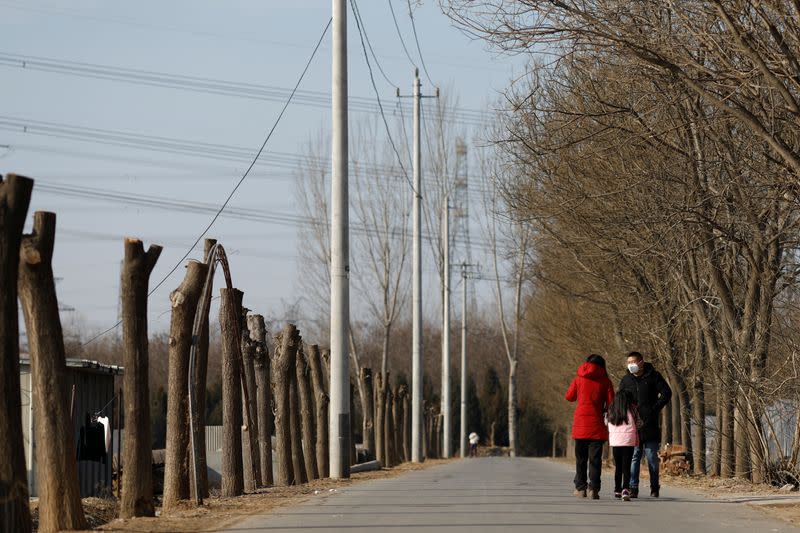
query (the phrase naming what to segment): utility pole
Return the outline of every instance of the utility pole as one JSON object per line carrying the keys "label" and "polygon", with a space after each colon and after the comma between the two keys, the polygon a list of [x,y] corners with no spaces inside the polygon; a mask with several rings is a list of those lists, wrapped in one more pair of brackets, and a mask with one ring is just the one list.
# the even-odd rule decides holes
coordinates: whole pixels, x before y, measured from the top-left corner
{"label": "utility pole", "polygon": [[422,296],[421,233],[421,159],[420,110],[421,94],[420,87],[419,70],[415,69],[413,88],[413,180],[414,187],[413,210],[413,237],[412,254],[413,258],[412,303],[412,462],[422,462],[422,394],[423,390],[421,357],[422,351]]}
{"label": "utility pole", "polygon": [[450,262],[449,197],[445,194],[442,209],[443,261],[443,284],[442,288],[443,306],[442,347],[442,384],[441,411],[443,418],[443,444],[442,451],[443,458],[448,458],[452,455],[451,408],[450,365]]}
{"label": "utility pole", "polygon": [[462,289],[462,313],[461,336],[461,392],[460,415],[460,455],[463,459],[467,454],[467,401],[467,350],[466,346],[467,332],[467,264],[462,262],[461,267]]}
{"label": "utility pole", "polygon": [[350,400],[348,351],[349,311],[349,238],[348,183],[347,32],[346,0],[332,0],[332,188],[331,211],[331,272],[330,367],[329,445],[330,477],[334,479],[350,477]]}
{"label": "utility pole", "polygon": [[[420,86],[419,70],[415,68],[415,75],[412,92],[413,104],[413,194],[412,225],[413,229],[412,240],[412,388],[411,400],[412,412],[411,460],[418,463],[424,460],[422,452],[423,419],[422,402],[423,382],[421,357],[422,353],[422,267],[421,244],[421,174],[421,130],[420,107],[422,98],[439,98],[439,91],[437,87],[435,96],[422,96]],[[397,93],[398,99],[403,97],[398,88]]]}

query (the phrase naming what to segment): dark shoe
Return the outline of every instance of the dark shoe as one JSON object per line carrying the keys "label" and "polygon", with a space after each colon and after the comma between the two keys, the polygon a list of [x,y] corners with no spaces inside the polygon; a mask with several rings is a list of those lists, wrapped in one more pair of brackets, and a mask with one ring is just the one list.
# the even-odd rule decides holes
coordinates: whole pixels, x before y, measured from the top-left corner
{"label": "dark shoe", "polygon": [[638,498],[639,494],[639,489],[637,488],[631,488],[630,491],[630,497],[633,499]]}
{"label": "dark shoe", "polygon": [[659,489],[657,488],[653,489],[651,489],[650,496],[650,497],[655,498],[659,498]]}
{"label": "dark shoe", "polygon": [[598,489],[590,488],[589,491],[590,498],[593,500],[598,500],[599,498],[599,491]]}
{"label": "dark shoe", "polygon": [[620,492],[616,492],[615,490],[614,494],[614,498],[617,499],[621,499],[622,497],[622,493]]}
{"label": "dark shoe", "polygon": [[573,494],[577,497],[580,498],[586,498],[587,496],[587,490],[585,489],[581,489],[583,490],[576,489]]}
{"label": "dark shoe", "polygon": [[630,501],[631,499],[631,494],[629,490],[627,489],[626,489],[622,491],[621,499],[624,501]]}

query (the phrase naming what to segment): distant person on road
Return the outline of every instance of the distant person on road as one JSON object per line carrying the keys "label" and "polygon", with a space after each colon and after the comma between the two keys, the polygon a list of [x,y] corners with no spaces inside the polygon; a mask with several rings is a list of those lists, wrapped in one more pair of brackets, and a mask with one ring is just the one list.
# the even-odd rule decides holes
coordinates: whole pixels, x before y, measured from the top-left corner
{"label": "distant person on road", "polygon": [[629,353],[627,357],[627,366],[628,372],[622,379],[619,387],[620,391],[625,390],[633,394],[641,420],[641,427],[639,431],[639,444],[635,447],[631,465],[631,474],[630,485],[632,498],[638,498],[639,490],[639,477],[642,454],[646,455],[650,477],[651,497],[658,498],[660,494],[659,473],[659,461],[658,452],[660,445],[661,432],[660,423],[660,411],[670,402],[672,391],[663,376],[649,363],[644,361],[642,354],[634,351]]}
{"label": "distant person on road", "polygon": [[575,490],[573,495],[583,498],[587,497],[587,491],[592,499],[598,499],[601,485],[602,452],[604,442],[608,440],[608,429],[604,422],[604,414],[614,397],[613,386],[607,375],[605,360],[599,355],[592,353],[578,369],[577,373],[565,395],[566,401],[577,402],[573,421],[572,436],[575,441],[576,473],[574,480]]}
{"label": "distant person on road", "polygon": [[638,427],[640,423],[638,412],[633,395],[630,391],[621,389],[617,392],[608,411],[607,418],[609,434],[609,444],[612,448],[615,466],[615,478],[614,498],[626,501],[631,500],[630,484],[631,466],[634,450],[639,444]]}
{"label": "distant person on road", "polygon": [[479,437],[477,433],[473,432],[469,434],[469,444],[470,442],[469,455],[471,457],[477,457],[477,450],[479,442]]}

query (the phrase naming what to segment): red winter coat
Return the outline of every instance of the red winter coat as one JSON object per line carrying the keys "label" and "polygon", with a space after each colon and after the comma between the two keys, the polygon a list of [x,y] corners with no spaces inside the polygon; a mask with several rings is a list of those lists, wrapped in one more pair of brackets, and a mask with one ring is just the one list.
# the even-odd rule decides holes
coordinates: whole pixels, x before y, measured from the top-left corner
{"label": "red winter coat", "polygon": [[565,396],[566,400],[573,402],[577,400],[577,404],[574,414],[572,434],[573,439],[608,440],[608,430],[604,422],[604,413],[613,400],[614,391],[605,369],[593,363],[586,362],[580,366]]}

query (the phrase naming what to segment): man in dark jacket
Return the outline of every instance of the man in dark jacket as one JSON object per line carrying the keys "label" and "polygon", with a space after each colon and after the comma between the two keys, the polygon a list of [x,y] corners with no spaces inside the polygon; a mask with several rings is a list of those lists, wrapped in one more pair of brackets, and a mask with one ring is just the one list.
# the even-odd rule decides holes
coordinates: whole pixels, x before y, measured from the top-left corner
{"label": "man in dark jacket", "polygon": [[630,352],[627,357],[628,372],[621,380],[619,390],[629,390],[637,400],[637,405],[642,424],[639,433],[640,444],[635,448],[631,468],[630,484],[632,497],[638,497],[638,492],[640,465],[643,453],[646,455],[650,477],[651,497],[659,497],[659,463],[658,452],[660,445],[661,432],[660,423],[660,411],[670,402],[672,391],[663,376],[649,363],[645,362],[641,353],[637,352]]}

